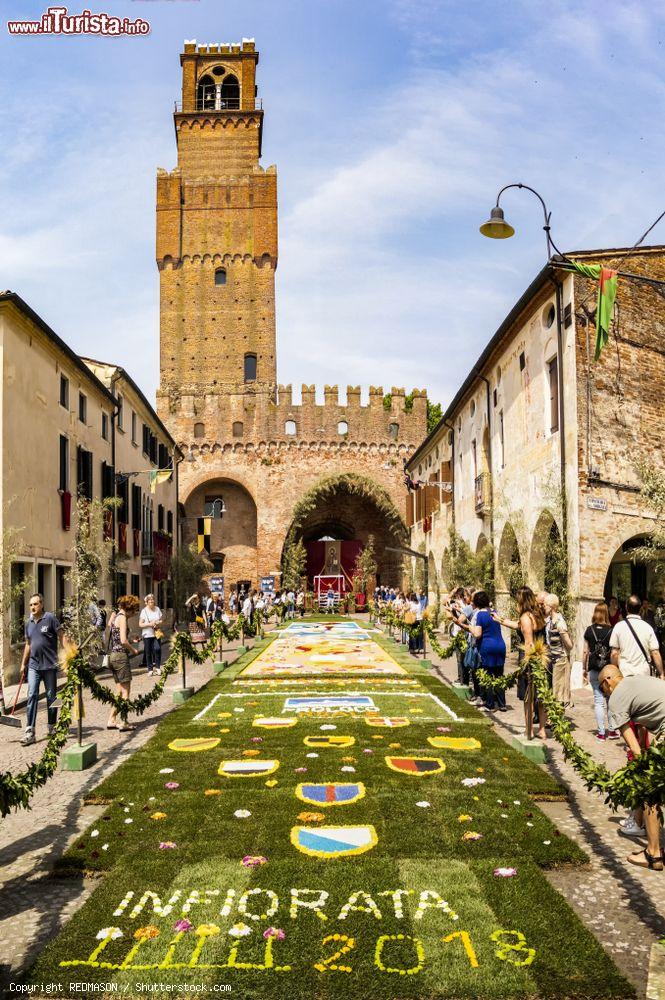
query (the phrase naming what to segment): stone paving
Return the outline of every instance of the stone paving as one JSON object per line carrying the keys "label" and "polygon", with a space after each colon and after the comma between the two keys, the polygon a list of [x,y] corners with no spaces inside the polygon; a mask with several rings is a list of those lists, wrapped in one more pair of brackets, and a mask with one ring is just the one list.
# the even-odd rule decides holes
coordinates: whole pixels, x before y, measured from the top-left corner
{"label": "stone paving", "polygon": [[[0,822],[0,993],[9,995],[9,987],[94,890],[95,880],[80,878],[56,878],[51,873],[53,862],[63,854],[71,842],[103,813],[105,807],[83,805],[84,796],[152,736],[159,721],[174,708],[171,691],[181,685],[180,674],[175,674],[168,680],[165,694],[139,718],[135,718],[136,730],[125,734],[105,729],[109,709],[85,695],[83,742],[96,741],[99,759],[96,764],[82,772],[59,771],[33,796],[31,809],[14,812]],[[37,744],[26,749],[20,745],[23,730],[0,725],[0,770],[18,773],[41,756],[45,742],[45,704],[41,700],[37,723]],[[187,664],[187,685],[198,689],[212,677],[210,661],[202,666]],[[156,678],[147,676],[145,669],[133,667],[132,697],[152,689]],[[233,661],[238,643],[224,645],[224,660]],[[109,674],[98,674],[103,683],[109,683]],[[24,720],[24,709],[16,715]]]}
{"label": "stone paving", "polygon": [[[611,812],[599,794],[588,792],[574,770],[565,760],[558,744],[551,737],[547,742],[550,760],[546,767],[570,791],[565,802],[539,802],[539,806],[565,834],[582,846],[589,855],[590,863],[584,867],[565,867],[547,872],[548,879],[566,898],[575,912],[597,937],[625,976],[634,983],[640,1000],[665,1000],[665,990],[654,991],[655,973],[652,969],[652,986],[647,995],[647,984],[652,946],[665,935],[665,873],[649,872],[626,862],[627,855],[640,849],[647,842],[618,836],[618,824],[625,814]],[[622,741],[600,743],[595,737],[596,728],[591,688],[573,692],[575,706],[568,713],[575,727],[575,737],[580,745],[613,771],[622,766],[626,759]],[[490,712],[496,731],[508,742],[515,736],[525,733],[523,707],[512,690],[508,692],[509,711],[505,713]],[[429,655],[438,675],[447,682],[457,681],[457,663],[454,657],[442,663],[435,655]],[[507,672],[514,668],[508,664]]]}
{"label": "stone paving", "polygon": [[[87,698],[83,737],[97,742],[100,761],[83,773],[59,771],[33,798],[31,811],[21,810],[0,821],[0,939],[4,945],[0,959],[0,990],[6,990],[95,889],[95,882],[84,878],[57,878],[50,874],[53,863],[81,831],[101,815],[104,807],[83,806],[83,799],[101,780],[148,740],[162,717],[174,707],[168,691],[179,684],[177,675],[168,683],[166,696],[148,710],[129,735],[106,730],[107,709]],[[553,740],[549,740],[550,770],[569,790],[569,801],[538,803],[564,833],[583,846],[590,856],[589,866],[554,870],[547,873],[552,884],[563,893],[582,921],[594,932],[623,973],[635,984],[640,1000],[665,1000],[665,994],[655,983],[653,968],[651,989],[646,993],[652,945],[665,934],[665,876],[632,867],[624,859],[634,848],[634,842],[616,835],[620,817],[609,810],[598,795],[587,792]],[[572,715],[579,743],[614,770],[626,760],[620,744],[596,742],[591,691],[576,691]],[[28,749],[20,747],[21,730],[0,726],[0,769],[18,771],[41,755],[44,738],[43,704],[40,708],[37,745]],[[522,704],[509,691],[510,712],[490,714],[498,731],[507,741],[524,730]],[[211,678],[210,664],[200,667],[188,665],[187,683],[198,688]],[[440,661],[434,656],[435,671],[447,682],[457,678],[456,660]],[[155,681],[142,670],[135,671],[133,695],[147,691]],[[226,659],[233,660],[235,644],[223,652]]]}

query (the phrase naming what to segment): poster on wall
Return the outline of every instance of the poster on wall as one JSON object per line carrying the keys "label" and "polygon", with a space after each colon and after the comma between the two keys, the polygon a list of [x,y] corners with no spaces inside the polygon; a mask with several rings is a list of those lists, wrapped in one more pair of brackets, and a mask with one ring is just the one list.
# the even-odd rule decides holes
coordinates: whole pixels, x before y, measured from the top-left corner
{"label": "poster on wall", "polygon": [[260,578],[260,588],[262,593],[267,594],[274,594],[275,588],[275,577],[271,575],[272,576],[264,576]]}
{"label": "poster on wall", "polygon": [[224,598],[224,576],[220,576],[212,576],[209,581],[209,585],[211,592],[219,592]]}

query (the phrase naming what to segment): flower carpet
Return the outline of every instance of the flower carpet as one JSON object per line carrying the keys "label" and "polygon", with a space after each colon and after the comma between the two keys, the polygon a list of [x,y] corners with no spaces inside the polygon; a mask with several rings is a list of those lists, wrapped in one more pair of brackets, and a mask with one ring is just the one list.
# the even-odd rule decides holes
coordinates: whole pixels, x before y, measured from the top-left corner
{"label": "flower carpet", "polygon": [[[182,984],[209,993],[222,983],[244,998],[448,998],[623,998],[634,994],[609,957],[543,875],[543,867],[585,864],[585,855],[538,810],[537,799],[563,797],[563,790],[542,770],[505,746],[483,718],[384,636],[354,628],[346,639],[306,621],[296,630],[276,632],[161,722],[151,740],[94,790],[89,800],[106,804],[105,814],[75,840],[59,864],[60,873],[102,875],[93,894],[40,956],[27,981],[62,983],[65,997],[74,982],[118,984],[118,992],[133,996]],[[308,644],[307,657],[286,672],[251,673],[252,663],[274,664],[283,642]],[[335,652],[335,675],[326,672],[331,644],[348,643],[351,677],[343,673],[344,654]],[[368,670],[355,669],[358,644],[369,652]],[[383,675],[371,671],[372,662],[395,664],[400,670]]]}

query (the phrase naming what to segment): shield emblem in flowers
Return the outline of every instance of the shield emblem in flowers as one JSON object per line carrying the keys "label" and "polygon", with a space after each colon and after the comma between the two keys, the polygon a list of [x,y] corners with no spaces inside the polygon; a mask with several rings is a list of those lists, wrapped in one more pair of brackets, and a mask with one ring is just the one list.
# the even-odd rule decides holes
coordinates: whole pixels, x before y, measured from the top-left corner
{"label": "shield emblem in flowers", "polygon": [[168,744],[170,750],[182,752],[199,752],[213,749],[221,742],[219,738],[206,738],[202,737],[189,739],[179,738],[174,740]]}
{"label": "shield emblem in flowers", "polygon": [[253,720],[253,727],[272,729],[285,728],[290,728],[296,725],[298,720],[297,717],[287,716],[278,716],[274,717],[258,717]]}
{"label": "shield emblem in flowers", "polygon": [[316,735],[314,736],[308,736],[303,739],[306,746],[318,748],[327,748],[331,747],[344,748],[349,747],[355,744],[355,738],[352,736],[328,735]]}
{"label": "shield emblem in flowers", "polygon": [[405,717],[394,717],[365,715],[365,721],[369,726],[376,727],[396,728],[410,725],[410,720]]}
{"label": "shield emblem in flowers", "polygon": [[439,758],[419,757],[408,757],[386,756],[385,760],[388,767],[395,771],[414,776],[427,776],[442,773],[446,767],[445,763]]}
{"label": "shield emblem in flowers", "polygon": [[325,783],[321,784],[303,783],[299,784],[296,789],[296,796],[304,802],[324,807],[329,806],[350,804],[361,799],[365,796],[365,785],[359,782],[353,783]]}
{"label": "shield emblem in flowers", "polygon": [[273,773],[279,768],[279,761],[275,760],[245,759],[235,759],[221,762],[218,769],[219,775],[231,778],[254,777],[262,777]]}
{"label": "shield emblem in flowers", "polygon": [[325,859],[363,854],[376,846],[378,839],[374,826],[370,825],[345,826],[311,827],[299,826],[293,827],[291,831],[291,844],[303,853],[312,856]]}
{"label": "shield emblem in flowers", "polygon": [[440,749],[446,749],[454,751],[469,751],[481,749],[481,744],[476,738],[469,738],[437,736],[438,737],[428,737],[428,743],[434,747]]}

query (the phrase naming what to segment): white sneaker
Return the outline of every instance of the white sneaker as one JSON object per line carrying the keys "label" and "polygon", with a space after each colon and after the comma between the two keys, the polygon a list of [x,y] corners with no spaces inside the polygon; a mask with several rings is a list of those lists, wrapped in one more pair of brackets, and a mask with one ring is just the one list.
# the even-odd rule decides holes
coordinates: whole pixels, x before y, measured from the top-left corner
{"label": "white sneaker", "polygon": [[35,744],[36,740],[34,731],[28,728],[20,742],[22,746],[27,746]]}
{"label": "white sneaker", "polygon": [[620,824],[618,832],[620,836],[629,837],[642,837],[646,836],[646,832],[644,828],[639,826],[635,819],[631,816]]}

